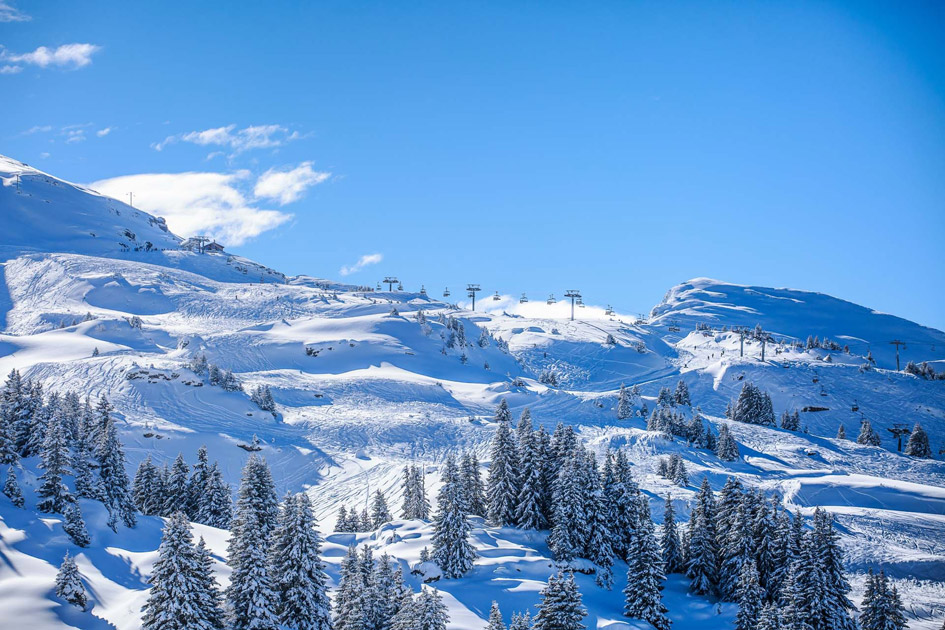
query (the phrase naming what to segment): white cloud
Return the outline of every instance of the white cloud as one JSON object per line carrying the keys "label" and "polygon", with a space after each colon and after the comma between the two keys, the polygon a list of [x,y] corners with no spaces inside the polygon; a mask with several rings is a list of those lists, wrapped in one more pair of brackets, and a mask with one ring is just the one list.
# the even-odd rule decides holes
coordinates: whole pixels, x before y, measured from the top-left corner
{"label": "white cloud", "polygon": [[270,148],[279,147],[302,136],[298,133],[280,125],[267,125],[249,126],[238,130],[235,125],[231,125],[199,131],[194,131],[167,136],[163,141],[151,145],[155,150],[160,151],[169,145],[181,142],[185,142],[202,146],[215,146],[228,147],[235,154],[254,149]]}
{"label": "white cloud", "polygon": [[99,181],[89,185],[95,190],[118,199],[126,199],[129,191],[134,192],[135,205],[153,214],[164,217],[173,232],[184,237],[204,233],[228,246],[239,245],[290,220],[291,214],[255,207],[241,190],[247,188],[251,174],[244,170],[231,173],[189,172],[174,174],[142,174],[118,177]]}
{"label": "white cloud", "polygon": [[81,142],[86,140],[85,130],[80,128],[78,129],[64,129],[63,133],[66,137],[65,143],[76,143]]}
{"label": "white cloud", "polygon": [[312,168],[312,162],[307,161],[294,168],[286,170],[269,169],[258,179],[254,188],[255,197],[277,200],[280,205],[291,203],[301,198],[307,188],[322,183],[330,177],[330,173],[317,171]]}
{"label": "white cloud", "polygon": [[53,127],[49,125],[37,125],[21,133],[21,135],[30,135],[38,133],[46,133],[52,131]]}
{"label": "white cloud", "polygon": [[22,68],[19,64],[34,65],[41,68],[54,67],[60,67],[66,69],[78,69],[91,64],[93,54],[101,50],[101,46],[85,43],[78,43],[74,44],[67,44],[54,48],[40,46],[34,51],[27,53],[13,53],[5,49],[0,52],[0,61],[8,62],[2,72],[7,73],[19,72]]}
{"label": "white cloud", "polygon": [[16,8],[10,3],[3,0],[0,0],[0,23],[5,22],[19,22],[28,21],[32,19],[31,17]]}
{"label": "white cloud", "polygon": [[110,133],[116,128],[113,127],[106,127],[102,129],[101,129],[96,132],[97,137],[102,137],[106,136]]}
{"label": "white cloud", "polygon": [[0,67],[0,74],[14,74],[18,73],[22,71],[22,66],[10,65],[4,65]]}
{"label": "white cloud", "polygon": [[379,253],[362,255],[355,264],[350,266],[343,266],[338,272],[343,276],[348,276],[361,270],[365,267],[379,263],[383,260],[383,255]]}

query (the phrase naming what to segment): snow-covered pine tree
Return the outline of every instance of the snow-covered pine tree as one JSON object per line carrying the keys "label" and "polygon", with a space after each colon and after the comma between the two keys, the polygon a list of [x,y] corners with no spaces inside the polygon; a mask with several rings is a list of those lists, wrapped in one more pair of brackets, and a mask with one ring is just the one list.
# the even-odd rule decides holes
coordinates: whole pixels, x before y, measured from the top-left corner
{"label": "snow-covered pine tree", "polygon": [[54,418],[48,428],[42,450],[42,466],[44,471],[40,478],[42,482],[41,486],[37,489],[37,493],[40,498],[36,506],[39,511],[61,513],[67,505],[76,501],[63,481],[63,477],[70,472],[66,469],[69,465],[69,453],[64,432],[58,418]]}
{"label": "snow-covered pine tree", "polygon": [[[402,510],[402,514],[403,518],[408,520],[416,518],[415,513],[416,491],[412,471],[412,466],[405,464],[402,474],[402,495],[403,499]],[[339,514],[338,521],[341,522],[347,519],[346,507],[342,506],[343,514]]]}
{"label": "snow-covered pine tree", "polygon": [[433,546],[433,559],[446,578],[459,578],[472,569],[475,556],[475,551],[469,539],[470,526],[463,508],[462,486],[454,458],[449,454],[444,465],[442,480],[443,484],[437,497],[438,511],[434,519]]}
{"label": "snow-covered pine tree", "polygon": [[87,547],[91,541],[83,518],[79,507],[77,503],[70,503],[65,507],[64,514],[63,529],[77,546],[82,547]]}
{"label": "snow-covered pine tree", "polygon": [[845,428],[843,424],[840,424],[836,435],[836,439],[844,440],[846,439],[846,435]]}
{"label": "snow-covered pine tree", "polygon": [[691,406],[691,400],[688,388],[684,380],[679,380],[674,393],[674,400],[677,405]]}
{"label": "snow-covered pine tree", "polygon": [[905,450],[905,454],[915,457],[922,458],[932,458],[932,451],[930,447],[928,435],[918,422],[914,426],[913,430],[908,440]]}
{"label": "snow-covered pine tree", "polygon": [[[44,445],[47,428],[54,417],[59,415],[60,399],[58,393],[51,393],[44,405],[42,395],[42,387],[38,382],[34,387],[37,396],[30,420],[29,432],[26,444],[21,456],[27,457],[39,454]],[[67,431],[63,431],[67,441],[68,437]],[[61,423],[61,418],[57,421]]]}
{"label": "snow-covered pine tree", "polygon": [[875,575],[870,568],[867,579],[865,592],[860,610],[859,623],[860,630],[903,630],[906,626],[903,604],[894,586],[890,586],[889,581],[884,572]]}
{"label": "snow-covered pine tree", "polygon": [[472,451],[467,451],[463,456],[460,466],[460,475],[463,487],[463,493],[467,503],[466,510],[470,514],[484,517],[488,515],[488,511],[484,485],[482,481],[479,462],[476,454]]}
{"label": "snow-covered pine tree", "polygon": [[223,529],[229,528],[232,516],[232,492],[230,487],[223,479],[222,474],[216,461],[210,468],[204,497],[201,502],[201,508],[195,520],[200,523]]}
{"label": "snow-covered pine tree", "polygon": [[638,519],[627,555],[627,585],[624,590],[625,601],[624,616],[647,621],[658,630],[668,630],[671,623],[665,614],[667,609],[662,602],[662,583],[665,579],[661,554],[650,515],[648,501],[644,495],[639,495],[637,513]]}
{"label": "snow-covered pine tree", "polygon": [[666,386],[660,388],[657,398],[657,407],[668,407],[675,406],[675,400],[672,391]]}
{"label": "snow-covered pine tree", "polygon": [[715,593],[718,585],[718,551],[715,525],[716,509],[714,498],[707,478],[704,477],[696,501],[696,507],[692,510],[689,523],[689,545],[686,555],[688,560],[687,575],[691,580],[690,591],[699,595]]}
{"label": "snow-covered pine tree", "polygon": [[243,469],[234,518],[231,522],[231,536],[228,547],[228,563],[232,569],[231,580],[226,592],[228,613],[233,630],[268,630],[277,628],[278,622],[275,612],[276,598],[268,571],[268,557],[272,532],[278,524],[278,504],[269,468],[263,459],[254,454],[248,460]]}
{"label": "snow-covered pine tree", "polygon": [[201,601],[201,609],[211,627],[217,630],[222,630],[225,626],[225,615],[223,609],[223,598],[214,575],[214,569],[212,556],[202,536],[195,548],[198,564],[196,577]]}
{"label": "snow-covered pine tree", "polygon": [[554,487],[553,500],[553,526],[547,541],[556,561],[565,563],[583,554],[587,536],[587,515],[585,510],[587,503],[584,494],[585,489],[581,482],[583,453],[576,449],[561,469]]}
{"label": "snow-covered pine tree", "polygon": [[159,473],[152,461],[150,454],[139,464],[132,483],[132,496],[138,511],[147,516],[162,514],[163,509],[163,487],[158,487]]}
{"label": "snow-covered pine tree", "polygon": [[624,420],[630,418],[633,412],[631,401],[630,393],[622,383],[618,395],[617,412],[616,410],[618,420]]}
{"label": "snow-covered pine tree", "polygon": [[550,576],[547,584],[540,592],[541,600],[537,606],[538,611],[533,620],[532,630],[586,630],[582,622],[587,613],[587,609],[583,606],[581,596],[574,581],[572,572],[565,573],[560,571],[555,575]]}
{"label": "snow-covered pine tree", "polygon": [[208,581],[205,571],[204,560],[194,547],[189,522],[183,511],[176,511],[169,518],[164,529],[157,559],[148,580],[152,587],[148,593],[148,598],[142,609],[142,630],[218,630],[220,619],[218,606],[212,606],[218,600],[215,594],[206,592],[207,587],[213,588],[213,583]]}
{"label": "snow-covered pine tree", "polygon": [[493,600],[487,625],[485,630],[506,630],[506,628],[498,602]]}
{"label": "snow-covered pine tree", "polygon": [[207,489],[209,481],[210,471],[210,465],[206,446],[202,445],[198,450],[196,456],[196,462],[193,467],[190,477],[187,484],[187,513],[190,519],[196,521],[204,508],[207,497]]}
{"label": "snow-covered pine tree", "polygon": [[762,607],[755,630],[781,630],[787,626],[781,626],[781,621],[778,608],[773,602],[767,602]]}
{"label": "snow-covered pine tree", "polygon": [[182,454],[178,453],[170,469],[170,474],[164,488],[164,503],[162,515],[167,516],[179,510],[188,515],[190,502],[189,480],[190,470]]}
{"label": "snow-covered pine tree", "polygon": [[535,433],[530,430],[530,417],[528,423],[529,429],[523,431],[521,424],[518,431],[519,439],[520,483],[515,520],[518,526],[523,529],[537,530],[546,529],[548,524],[544,514],[542,502],[543,494],[543,474],[541,456]]}
{"label": "snow-covered pine tree", "polygon": [[821,593],[828,617],[828,627],[843,630],[855,630],[856,625],[851,612],[856,609],[848,597],[851,587],[843,572],[843,560],[839,542],[839,537],[834,528],[834,520],[833,515],[818,507],[814,513],[809,544],[814,558],[817,563],[824,582],[824,591]]}
{"label": "snow-covered pine tree", "polygon": [[364,575],[358,555],[356,546],[351,545],[341,565],[339,584],[334,603],[334,615],[333,626],[334,630],[369,630],[365,623],[365,611],[364,607],[365,587]]}
{"label": "snow-covered pine tree", "polygon": [[110,405],[103,394],[100,400],[97,410],[101,423],[98,441],[95,451],[95,456],[99,464],[99,474],[104,502],[110,513],[117,512],[126,527],[134,527],[136,523],[134,503],[130,493],[128,477],[125,468],[125,457],[110,410]]}
{"label": "snow-covered pine tree", "polygon": [[512,418],[511,411],[505,398],[502,398],[494,414],[494,422],[498,423],[505,422],[511,424]]}
{"label": "snow-covered pine tree", "polygon": [[680,545],[680,540],[675,519],[675,511],[671,495],[667,495],[665,500],[663,524],[661,528],[660,544],[664,570],[665,574],[680,573],[685,571]]}
{"label": "snow-covered pine tree", "polygon": [[274,590],[277,596],[277,614],[282,625],[293,630],[331,630],[331,613],[327,590],[328,579],[320,556],[322,540],[317,530],[309,498],[305,493],[288,495],[284,501],[279,523],[274,533],[270,553],[270,570]]}
{"label": "snow-covered pine tree", "polygon": [[374,500],[372,504],[371,518],[373,528],[376,529],[382,525],[393,520],[385,498],[383,493],[378,489],[375,494]]}
{"label": "snow-covered pine tree", "polygon": [[424,588],[414,604],[415,625],[412,630],[445,630],[449,620],[448,611],[437,589],[433,588]]}
{"label": "snow-covered pine tree", "polygon": [[732,436],[726,423],[722,423],[719,428],[719,433],[716,442],[715,451],[720,460],[727,461],[736,461],[739,457],[739,453],[737,444],[733,436]]}
{"label": "snow-covered pine tree", "polygon": [[508,630],[530,630],[532,625],[530,616],[528,612],[523,613],[525,614],[517,613],[513,613]]}
{"label": "snow-covered pine tree", "polygon": [[856,441],[859,444],[864,445],[881,446],[881,440],[878,434],[873,428],[869,420],[862,419],[860,431]]}
{"label": "snow-covered pine tree", "polygon": [[87,595],[81,579],[81,575],[73,558],[67,551],[63,559],[55,580],[56,588],[55,590],[56,596],[73,605],[78,607],[84,611],[87,605]]}
{"label": "snow-covered pine tree", "polygon": [[600,587],[610,591],[613,585],[613,575],[614,553],[612,544],[610,504],[605,495],[599,476],[595,474],[590,480],[592,486],[590,500],[586,509],[589,533],[583,554],[596,565],[595,583]]}
{"label": "snow-covered pine tree", "polygon": [[737,630],[756,630],[761,614],[763,604],[764,590],[760,585],[758,571],[753,559],[749,559],[742,567],[736,592],[736,599],[739,605],[735,626]]}
{"label": "snow-covered pine tree", "polygon": [[518,476],[518,458],[517,447],[508,421],[501,419],[510,414],[504,398],[496,412],[497,426],[490,449],[491,459],[486,493],[489,520],[496,526],[509,526],[515,523],[516,510],[519,489]]}
{"label": "snow-covered pine tree", "polygon": [[11,465],[8,469],[6,479],[3,488],[3,494],[8,497],[15,507],[21,508],[24,506],[25,500],[18,483],[15,468]]}
{"label": "snow-covered pine tree", "polygon": [[769,504],[758,492],[757,507],[753,510],[752,533],[752,546],[754,557],[759,574],[759,582],[769,599],[768,591],[776,565],[777,546],[778,542],[777,518],[779,501],[774,497]]}
{"label": "snow-covered pine tree", "polygon": [[670,456],[669,476],[670,480],[675,484],[679,486],[687,486],[689,482],[688,473],[684,461],[680,455],[675,453]]}
{"label": "snow-covered pine tree", "polygon": [[741,502],[737,505],[734,515],[727,522],[723,522],[721,508],[719,513],[718,532],[721,539],[720,547],[721,553],[721,559],[719,573],[719,593],[723,601],[737,601],[738,586],[743,566],[747,563],[753,561],[751,545],[752,545],[745,503]]}

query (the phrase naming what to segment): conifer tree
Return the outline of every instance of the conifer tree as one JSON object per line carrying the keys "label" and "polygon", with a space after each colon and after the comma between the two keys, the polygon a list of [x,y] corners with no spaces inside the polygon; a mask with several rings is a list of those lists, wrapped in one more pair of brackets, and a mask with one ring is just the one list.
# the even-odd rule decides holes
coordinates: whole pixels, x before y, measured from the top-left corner
{"label": "conifer tree", "polygon": [[718,582],[718,553],[715,524],[715,502],[707,478],[704,477],[696,502],[696,506],[692,511],[689,524],[689,546],[686,554],[688,559],[687,575],[691,580],[690,591],[696,594],[710,594],[716,591]]}
{"label": "conifer tree", "polygon": [[513,614],[508,630],[531,630],[531,617],[527,611],[523,614],[517,613]]}
{"label": "conifer tree", "polygon": [[[517,448],[508,421],[499,420],[491,445],[491,460],[487,485],[488,517],[495,526],[509,526],[515,523],[516,510],[519,488],[517,472],[518,466]],[[500,406],[496,413],[497,419],[508,415],[508,408]],[[506,404],[504,398],[501,404]]]}
{"label": "conifer tree", "polygon": [[15,469],[13,466],[9,466],[7,473],[6,480],[3,487],[3,494],[9,498],[15,507],[21,508],[24,506],[25,502],[23,495],[18,484]]}
{"label": "conifer tree", "polygon": [[553,495],[553,526],[548,539],[548,544],[558,562],[567,562],[583,553],[586,537],[587,518],[584,491],[580,480],[581,472],[581,452],[573,452],[559,472]]}
{"label": "conifer tree", "polygon": [[195,549],[198,562],[198,566],[196,575],[201,609],[209,625],[216,630],[222,630],[225,626],[225,617],[223,609],[223,598],[214,575],[213,560],[209,550],[206,546],[204,539],[201,537]]}
{"label": "conifer tree", "polygon": [[142,609],[143,614],[142,625],[143,630],[216,630],[220,628],[219,608],[214,608],[213,603],[218,601],[213,593],[205,592],[208,587],[213,587],[205,574],[205,561],[194,547],[188,519],[182,511],[176,511],[169,518],[164,529],[161,544],[158,550],[158,559],[148,580],[152,586],[148,594],[148,598]]}
{"label": "conifer tree", "polygon": [[141,463],[136,472],[132,485],[132,495],[138,510],[145,515],[159,515],[163,513],[163,500],[164,492],[159,471],[153,463],[150,454]]}
{"label": "conifer tree", "polygon": [[585,554],[596,566],[595,583],[600,587],[610,591],[613,584],[613,578],[612,567],[614,563],[614,554],[610,527],[611,515],[608,510],[609,506],[598,478],[595,474],[591,480],[593,488],[587,510],[588,526],[590,533],[587,539]]}
{"label": "conifer tree", "polygon": [[674,394],[674,400],[677,405],[691,406],[691,401],[689,391],[685,381],[679,379]]}
{"label": "conifer tree", "polygon": [[475,551],[469,540],[470,527],[465,513],[462,508],[463,504],[462,489],[458,470],[451,454],[444,464],[443,483],[437,498],[438,510],[434,520],[433,545],[433,559],[446,578],[459,578],[472,569],[475,556]]}
{"label": "conifer tree", "polygon": [[100,500],[104,500],[104,493],[101,487],[101,482],[93,474],[92,464],[94,457],[94,451],[90,436],[90,429],[89,418],[80,407],[77,411],[74,451],[72,459],[74,478],[75,492],[78,497]]}
{"label": "conifer tree", "polygon": [[77,546],[84,547],[88,546],[91,541],[79,507],[77,503],[70,503],[65,507],[64,514],[63,529]]}
{"label": "conifer tree", "polygon": [[197,517],[197,522],[219,528],[229,529],[232,517],[232,493],[231,488],[223,479],[216,461],[210,468],[206,490],[206,495],[203,500],[201,510]]}
{"label": "conifer tree", "polygon": [[[44,445],[47,429],[49,425],[60,413],[59,409],[60,399],[57,393],[51,394],[45,404],[43,404],[42,393],[42,386],[37,383],[34,387],[37,392],[29,424],[29,430],[27,440],[22,453],[24,457],[34,456],[40,453]],[[64,437],[68,439],[68,433],[63,431]],[[57,421],[61,423],[61,418]]]}
{"label": "conifer tree", "polygon": [[73,605],[78,607],[84,611],[87,605],[87,597],[85,589],[81,579],[81,575],[74,560],[67,551],[63,559],[59,570],[56,577],[56,596]]}
{"label": "conifer tree", "polygon": [[385,498],[382,492],[378,489],[375,494],[374,500],[372,504],[371,518],[373,530],[379,528],[380,526],[393,520]]}
{"label": "conifer tree", "polygon": [[633,411],[630,398],[630,394],[624,385],[622,383],[618,394],[617,413],[617,420],[624,420],[631,417]]}
{"label": "conifer tree", "polygon": [[331,630],[331,614],[327,591],[328,578],[320,556],[322,540],[317,530],[309,498],[305,493],[287,496],[284,502],[278,526],[274,532],[270,555],[270,569],[274,589],[277,596],[277,611],[281,624],[293,630]]}
{"label": "conifer tree", "polygon": [[668,574],[685,572],[685,568],[682,557],[678,532],[675,520],[675,512],[671,496],[667,495],[665,502],[663,522],[660,539],[664,572]]}
{"label": "conifer tree", "polygon": [[719,575],[719,593],[724,601],[737,601],[739,583],[744,565],[753,561],[751,550],[752,541],[749,534],[744,502],[738,502],[735,513],[726,523],[722,521],[722,513],[719,514],[719,534],[722,540],[721,549],[721,559]]}
{"label": "conifer tree", "polygon": [[235,515],[231,523],[231,536],[228,549],[229,563],[232,569],[230,585],[226,592],[227,606],[232,630],[268,630],[276,628],[278,621],[275,613],[276,596],[273,590],[267,562],[272,532],[276,528],[278,517],[278,507],[270,470],[264,460],[252,454],[243,469]]}
{"label": "conifer tree", "polygon": [[759,630],[780,630],[787,627],[781,625],[781,621],[778,608],[773,602],[768,602],[763,605],[756,628]]}
{"label": "conifer tree", "polygon": [[836,439],[845,440],[846,438],[845,427],[841,424],[838,428]]}
{"label": "conifer tree", "polygon": [[493,600],[487,625],[485,630],[506,630],[506,628],[500,608],[497,602]]}
{"label": "conifer tree", "polygon": [[42,466],[44,471],[40,478],[43,482],[36,492],[40,498],[37,504],[37,509],[42,512],[49,512],[62,513],[66,506],[75,500],[63,480],[63,476],[68,475],[69,454],[61,424],[56,419],[48,429],[42,450]]}
{"label": "conifer tree", "polygon": [[460,475],[462,479],[465,497],[467,502],[466,509],[469,514],[485,517],[488,516],[488,510],[485,489],[480,472],[480,465],[478,459],[473,451],[468,451],[464,454],[460,467]]}
{"label": "conifer tree", "polygon": [[339,584],[334,604],[334,619],[333,624],[334,630],[370,630],[365,623],[365,587],[364,575],[358,556],[356,547],[351,545],[341,565]]}
{"label": "conifer tree", "polygon": [[197,521],[205,506],[211,468],[208,456],[207,447],[203,444],[198,450],[196,455],[197,459],[187,484],[187,513],[190,519]]}
{"label": "conifer tree", "polygon": [[550,576],[547,584],[540,592],[541,600],[537,606],[538,611],[534,618],[532,630],[585,630],[586,626],[581,623],[588,612],[582,603],[582,599],[573,578],[573,574],[559,571],[556,575]]}
{"label": "conifer tree", "polygon": [[736,630],[756,630],[761,614],[763,602],[764,591],[760,585],[758,571],[753,559],[749,559],[743,566],[740,575],[736,595],[739,606],[735,624]]}
{"label": "conifer tree", "polygon": [[730,432],[727,424],[722,423],[719,429],[719,434],[717,438],[715,451],[717,456],[724,461],[734,461],[738,459],[739,453],[737,444]]}
{"label": "conifer tree", "polygon": [[136,523],[134,504],[130,494],[128,477],[125,468],[125,457],[110,410],[110,406],[104,395],[100,400],[97,410],[102,421],[97,448],[95,454],[99,464],[99,474],[105,503],[110,512],[117,512],[126,527],[134,527]]}
{"label": "conifer tree", "polygon": [[638,501],[637,522],[627,556],[627,585],[624,590],[625,600],[624,615],[631,618],[641,619],[648,622],[658,630],[668,630],[671,623],[665,615],[667,610],[662,601],[663,563],[650,515],[647,499],[642,494]]}
{"label": "conifer tree", "polygon": [[536,437],[532,431],[523,432],[519,431],[520,476],[521,482],[517,500],[516,517],[516,523],[523,529],[539,530],[547,528],[547,522],[545,517],[542,503],[543,489],[543,473],[539,448]]}
{"label": "conifer tree", "polygon": [[170,469],[170,474],[164,487],[164,500],[163,515],[170,515],[177,511],[181,511],[187,514],[189,513],[190,499],[189,478],[190,470],[182,454],[179,452]]}
{"label": "conifer tree", "polygon": [[914,426],[913,430],[908,440],[905,450],[905,454],[915,457],[922,458],[932,458],[932,453],[927,434],[918,422]]}
{"label": "conifer tree", "polygon": [[843,572],[843,560],[839,542],[839,537],[834,528],[834,517],[818,506],[814,513],[809,543],[814,561],[823,577],[824,587],[820,594],[825,606],[829,627],[844,630],[855,630],[855,622],[851,613],[855,609],[848,597],[851,588]]}
{"label": "conifer tree", "polygon": [[437,589],[424,588],[414,604],[415,612],[415,630],[445,630],[449,617],[447,611],[447,607],[443,604],[442,599]]}
{"label": "conifer tree", "polygon": [[861,421],[861,427],[860,432],[856,440],[858,444],[864,445],[879,446],[881,445],[881,441],[880,437],[873,428],[869,420],[865,419]]}
{"label": "conifer tree", "polygon": [[[412,470],[413,466],[405,465],[403,469],[402,478],[402,493],[403,501],[402,514],[404,519],[410,520],[415,518],[416,490]],[[347,518],[346,508],[342,506],[344,513],[339,515],[338,521],[343,523]]]}
{"label": "conifer tree", "polygon": [[894,586],[890,586],[888,579],[883,571],[875,575],[871,568],[868,574],[859,620],[859,627],[863,630],[903,630],[906,626],[903,604]]}

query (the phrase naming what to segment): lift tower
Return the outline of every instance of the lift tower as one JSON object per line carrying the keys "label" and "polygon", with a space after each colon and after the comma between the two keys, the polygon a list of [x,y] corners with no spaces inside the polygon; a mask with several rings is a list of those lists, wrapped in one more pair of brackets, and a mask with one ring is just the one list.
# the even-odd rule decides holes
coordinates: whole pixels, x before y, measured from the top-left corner
{"label": "lift tower", "polygon": [[575,320],[574,319],[574,315],[575,299],[580,300],[582,296],[578,290],[569,289],[565,293],[565,297],[570,298],[571,300],[571,321]]}
{"label": "lift tower", "polygon": [[472,310],[475,311],[476,292],[482,291],[479,284],[469,283],[467,286],[467,296],[471,298],[472,302]]}
{"label": "lift tower", "polygon": [[385,276],[383,283],[388,284],[389,288],[389,292],[393,292],[393,285],[400,282],[396,276]]}

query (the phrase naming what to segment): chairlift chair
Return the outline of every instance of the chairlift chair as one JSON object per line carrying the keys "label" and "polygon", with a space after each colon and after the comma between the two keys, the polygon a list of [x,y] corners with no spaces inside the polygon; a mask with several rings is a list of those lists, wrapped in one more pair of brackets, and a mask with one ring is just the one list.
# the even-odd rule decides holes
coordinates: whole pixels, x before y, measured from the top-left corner
{"label": "chairlift chair", "polygon": [[495,301],[500,301],[500,299],[501,299],[499,294],[498,291],[496,291],[492,299]]}
{"label": "chairlift chair", "polygon": [[525,293],[522,293],[522,294],[519,301],[521,303],[527,303],[528,301],[528,299]]}

